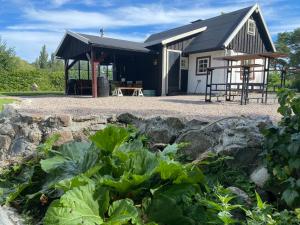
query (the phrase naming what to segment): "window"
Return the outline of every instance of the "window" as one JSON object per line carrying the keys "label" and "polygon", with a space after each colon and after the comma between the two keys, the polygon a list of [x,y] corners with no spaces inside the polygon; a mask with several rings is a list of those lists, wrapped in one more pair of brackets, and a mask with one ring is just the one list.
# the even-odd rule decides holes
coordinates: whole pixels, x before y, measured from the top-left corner
{"label": "window", "polygon": [[248,33],[249,35],[253,35],[254,36],[255,35],[255,31],[256,25],[254,20],[250,19],[248,21]]}
{"label": "window", "polygon": [[196,75],[206,75],[207,71],[207,68],[211,67],[210,66],[210,57],[198,57],[196,61],[197,62],[196,69]]}
{"label": "window", "polygon": [[[252,81],[250,80],[255,80],[255,72],[254,72],[255,70],[254,69],[256,68],[252,67],[251,66],[249,73],[249,80]],[[246,60],[244,61],[244,65],[251,65],[255,64],[255,59],[249,59],[251,60]],[[243,72],[242,74],[243,69],[241,67],[240,71],[236,71],[239,73],[240,73],[240,79],[242,82],[243,78]]]}
{"label": "window", "polygon": [[184,70],[188,70],[188,58],[186,57],[181,57],[181,69]]}

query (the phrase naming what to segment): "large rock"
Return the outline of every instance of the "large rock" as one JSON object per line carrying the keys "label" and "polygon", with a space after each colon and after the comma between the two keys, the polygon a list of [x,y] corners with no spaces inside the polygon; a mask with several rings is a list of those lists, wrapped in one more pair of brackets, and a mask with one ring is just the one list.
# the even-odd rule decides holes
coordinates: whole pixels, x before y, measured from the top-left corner
{"label": "large rock", "polygon": [[12,208],[4,206],[2,208],[0,205],[0,225],[22,225],[24,221],[23,220],[19,214],[17,214],[16,210]]}
{"label": "large rock", "polygon": [[13,140],[10,148],[9,155],[14,156],[26,156],[33,153],[36,149],[36,145],[35,145],[32,143],[31,143],[26,139],[22,137],[20,137]]}
{"label": "large rock", "polygon": [[150,142],[155,143],[172,144],[185,126],[183,121],[177,118],[172,117],[166,118],[156,117],[154,118],[145,120],[143,126],[143,124],[139,127],[142,133],[146,134],[149,138]]}
{"label": "large rock", "polygon": [[117,121],[121,123],[133,125],[138,128],[140,132],[146,135],[151,143],[169,144],[174,142],[177,137],[180,133],[185,127],[185,121],[181,119],[173,117],[161,118],[163,117],[156,117],[148,119],[142,119],[135,116],[129,113],[125,113],[117,116]]}
{"label": "large rock", "polygon": [[10,149],[11,142],[11,138],[9,136],[5,135],[0,135],[0,150],[3,151],[8,151],[9,147]]}
{"label": "large rock", "polygon": [[207,134],[201,130],[189,130],[178,137],[176,141],[178,143],[187,143],[186,147],[182,149],[183,153],[190,159],[193,160],[198,159],[201,154],[207,151],[211,151],[213,149],[211,149],[214,145],[214,140]]}
{"label": "large rock", "polygon": [[201,157],[201,155],[207,151],[211,151],[220,155],[232,156],[234,159],[230,161],[230,165],[234,167],[244,166],[249,167],[249,170],[256,167],[259,162],[259,154],[262,150],[262,146],[264,138],[259,129],[270,123],[270,120],[260,118],[256,119],[241,117],[235,118],[227,118],[212,123],[208,125],[203,125],[200,129],[186,130],[176,139],[176,143],[185,142],[190,144],[182,150],[190,159],[195,160]]}
{"label": "large rock", "polygon": [[238,199],[245,203],[249,205],[251,205],[251,199],[248,194],[239,188],[232,186],[227,188],[229,190],[238,197]]}
{"label": "large rock", "polygon": [[59,136],[59,137],[58,141],[53,145],[55,146],[59,146],[66,143],[73,141],[74,139],[72,132],[67,130],[64,130],[56,132]]}
{"label": "large rock", "polygon": [[7,135],[11,137],[12,139],[15,135],[15,131],[12,125],[13,124],[7,123],[3,123],[1,124],[0,125],[0,135]]}
{"label": "large rock", "polygon": [[263,188],[266,184],[267,182],[270,178],[270,174],[268,172],[267,168],[260,166],[253,171],[250,176],[251,181],[255,183],[258,187]]}
{"label": "large rock", "polygon": [[71,115],[58,115],[57,117],[60,121],[63,127],[67,127],[71,125],[72,123],[72,119]]}

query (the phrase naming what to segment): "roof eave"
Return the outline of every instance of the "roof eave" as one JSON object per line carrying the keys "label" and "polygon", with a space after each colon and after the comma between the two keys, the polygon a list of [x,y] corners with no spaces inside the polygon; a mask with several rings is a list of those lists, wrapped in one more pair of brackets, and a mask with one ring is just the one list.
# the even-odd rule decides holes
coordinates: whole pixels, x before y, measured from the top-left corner
{"label": "roof eave", "polygon": [[145,49],[146,50],[138,49],[132,49],[119,47],[106,45],[97,44],[93,43],[92,46],[96,47],[107,48],[118,50],[129,51],[136,52],[145,53],[149,53],[150,51],[151,50]]}

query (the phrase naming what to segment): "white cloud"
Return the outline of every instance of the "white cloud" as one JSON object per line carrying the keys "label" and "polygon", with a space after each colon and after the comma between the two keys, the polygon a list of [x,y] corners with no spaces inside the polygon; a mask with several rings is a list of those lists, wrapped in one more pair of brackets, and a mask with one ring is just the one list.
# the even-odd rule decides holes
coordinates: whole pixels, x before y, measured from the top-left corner
{"label": "white cloud", "polygon": [[[237,9],[237,7],[227,7],[187,8],[183,9],[173,8],[166,8],[159,4],[150,5],[122,7],[105,13],[95,12],[85,12],[77,10],[39,10],[31,8],[25,10],[25,17],[27,21],[26,23],[13,25],[8,27],[9,29],[18,30],[22,29],[25,30],[50,30],[52,31],[64,29],[96,29],[103,27],[106,29],[115,29],[125,27],[150,26],[151,25],[179,25],[187,23],[200,18],[206,18],[218,15],[222,12],[228,12]],[[99,6],[99,11],[102,9]]]}
{"label": "white cloud", "polygon": [[72,0],[52,0],[52,4],[57,7],[58,7],[70,2]]}

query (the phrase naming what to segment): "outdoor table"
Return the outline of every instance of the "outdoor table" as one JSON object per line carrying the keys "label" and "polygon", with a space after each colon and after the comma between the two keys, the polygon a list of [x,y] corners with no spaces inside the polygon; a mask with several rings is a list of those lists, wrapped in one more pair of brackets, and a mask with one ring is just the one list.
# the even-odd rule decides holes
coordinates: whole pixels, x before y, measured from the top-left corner
{"label": "outdoor table", "polygon": [[123,96],[122,90],[133,90],[133,92],[132,96],[144,96],[142,90],[142,88],[134,87],[118,87],[116,88],[115,88],[112,94],[114,96]]}

